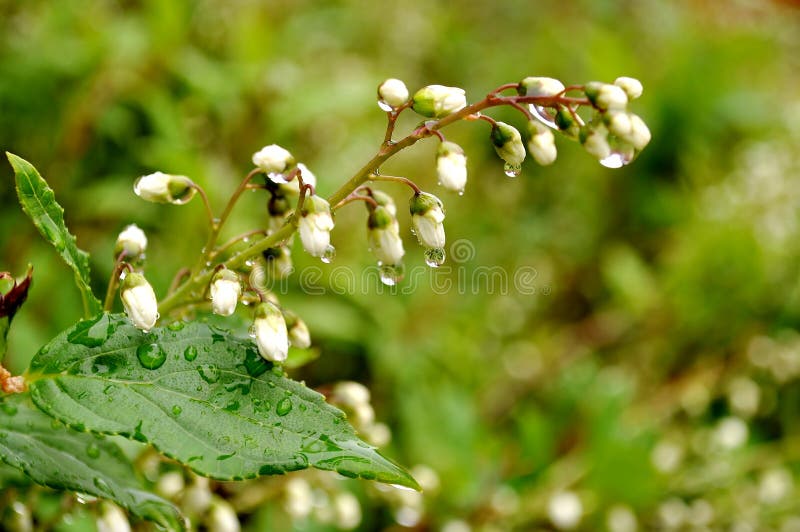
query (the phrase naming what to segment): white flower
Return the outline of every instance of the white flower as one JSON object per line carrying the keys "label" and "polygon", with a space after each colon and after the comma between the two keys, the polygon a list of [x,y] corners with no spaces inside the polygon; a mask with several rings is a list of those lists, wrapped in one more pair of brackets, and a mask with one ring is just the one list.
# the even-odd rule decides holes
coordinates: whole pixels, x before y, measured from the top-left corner
{"label": "white flower", "polygon": [[527,146],[530,154],[539,165],[546,166],[551,164],[557,159],[557,149],[555,143],[555,139],[551,129],[535,121],[529,121],[529,130],[531,134]]}
{"label": "white flower", "polygon": [[397,213],[397,209],[394,201],[391,196],[379,190],[375,189],[371,189],[370,195],[375,201],[378,205],[386,208],[389,213],[392,217],[396,217]]}
{"label": "white flower", "polygon": [[164,203],[183,204],[187,202],[194,196],[195,190],[193,187],[194,183],[186,176],[166,174],[160,171],[140,177],[134,184],[134,190],[135,194],[144,200],[159,203]]}
{"label": "white flower", "polygon": [[527,77],[520,82],[518,90],[519,94],[526,96],[554,96],[564,91],[565,87],[562,82],[556,79],[547,77]]}
{"label": "white flower", "polygon": [[605,126],[599,124],[598,126],[591,128],[583,140],[584,149],[592,156],[599,160],[603,160],[610,156],[611,152],[611,147],[608,140],[608,131]]}
{"label": "white flower", "polygon": [[643,85],[639,80],[631,77],[618,77],[614,82],[614,84],[622,89],[626,94],[629,100],[637,99],[643,94]]}
{"label": "white flower", "polygon": [[136,273],[128,273],[123,280],[121,286],[121,299],[126,313],[136,327],[146,332],[153,328],[159,316],[156,296],[151,286],[146,280],[142,274]]}
{"label": "white flower", "polygon": [[648,127],[638,115],[621,111],[609,113],[607,119],[609,131],[621,139],[631,144],[637,150],[641,150],[651,141],[651,134]]}
{"label": "white flower", "polygon": [[445,141],[440,144],[437,153],[437,173],[439,181],[446,189],[458,192],[463,192],[467,179],[467,160],[463,150],[460,146],[452,142]]}
{"label": "white flower", "polygon": [[241,528],[237,514],[230,504],[223,500],[216,500],[212,505],[210,509],[206,524],[209,532],[239,532]]}
{"label": "white flower", "polygon": [[272,302],[265,302],[256,306],[255,317],[252,328],[255,335],[256,343],[260,354],[264,359],[275,362],[281,362],[286,360],[289,346],[288,333],[285,320],[280,310]]}
{"label": "white flower", "polygon": [[414,94],[412,109],[424,117],[437,118],[443,117],[463,109],[467,103],[464,89],[439,85],[430,85],[419,90]]}
{"label": "white flower", "polygon": [[314,195],[306,198],[304,205],[304,212],[298,222],[298,229],[303,246],[309,254],[316,257],[320,257],[324,256],[330,244],[330,232],[334,226],[334,222],[331,216],[329,202],[318,196]]}
{"label": "white flower", "polygon": [[301,349],[308,349],[311,345],[310,332],[305,322],[294,313],[290,311],[284,311],[284,317],[288,332],[288,337],[291,345]]}
{"label": "white flower", "polygon": [[115,255],[119,256],[123,251],[127,257],[137,257],[144,253],[147,247],[148,242],[145,234],[136,224],[131,224],[126,227],[118,236],[115,247]]}
{"label": "white flower", "polygon": [[[317,177],[310,171],[306,165],[302,163],[298,163],[296,166],[298,170],[300,170],[304,185],[305,184],[315,188],[317,184]],[[280,188],[283,192],[295,195],[299,195],[299,190],[300,184],[299,179],[296,178],[291,181],[283,183],[280,183]]]}
{"label": "white flower", "polygon": [[441,201],[435,196],[428,193],[420,192],[412,197],[410,203],[410,210],[412,217],[412,225],[420,244],[427,248],[440,249],[444,247],[445,243],[445,235],[443,223],[445,216]]}
{"label": "white flower", "polygon": [[227,269],[221,269],[214,277],[210,286],[210,294],[214,313],[223,316],[228,316],[232,315],[236,308],[242,289],[238,276],[235,272]]}
{"label": "white flower", "polygon": [[571,492],[566,491],[554,494],[548,502],[548,516],[555,527],[562,530],[574,529],[579,523],[582,517],[583,511],[582,503],[576,494]]}
{"label": "white flower", "polygon": [[616,85],[598,82],[591,82],[586,84],[585,89],[585,93],[591,102],[600,110],[624,110],[628,102],[628,97],[626,93],[623,89]]}
{"label": "white flower", "polygon": [[290,166],[294,164],[294,158],[290,152],[278,145],[274,144],[264,147],[252,156],[252,160],[253,164],[268,174],[279,174],[287,170]]}
{"label": "white flower", "polygon": [[404,249],[402,240],[400,236],[399,224],[386,207],[378,206],[370,212],[368,219],[368,241],[372,251],[378,259],[381,264],[390,265],[396,265],[400,264],[404,255]]}
{"label": "white flower", "polygon": [[284,510],[291,516],[298,519],[308,516],[311,512],[313,508],[313,493],[310,485],[305,479],[298,477],[290,477],[285,484],[286,496],[284,503]]}
{"label": "white flower", "polygon": [[651,134],[649,129],[643,120],[638,115],[632,114],[630,115],[631,125],[631,134],[627,140],[633,145],[635,149],[640,150],[647,146],[651,139]]}
{"label": "white flower", "polygon": [[120,507],[110,502],[103,501],[101,514],[96,521],[96,525],[98,532],[130,532],[131,528],[126,514]]}
{"label": "white flower", "polygon": [[503,122],[498,121],[492,129],[491,138],[496,152],[500,158],[510,165],[516,167],[521,165],[525,158],[526,154],[520,133],[517,129],[510,125]]}
{"label": "white flower", "polygon": [[397,107],[407,102],[409,97],[409,92],[404,82],[398,79],[391,78],[384,81],[378,88],[378,95],[379,99],[392,107]]}

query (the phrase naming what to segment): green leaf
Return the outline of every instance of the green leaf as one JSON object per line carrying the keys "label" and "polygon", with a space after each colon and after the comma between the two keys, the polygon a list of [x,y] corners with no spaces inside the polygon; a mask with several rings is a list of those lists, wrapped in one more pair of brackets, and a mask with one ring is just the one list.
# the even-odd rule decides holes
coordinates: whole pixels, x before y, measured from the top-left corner
{"label": "green leaf", "polygon": [[148,492],[137,480],[131,464],[116,445],[100,436],[74,431],[57,422],[35,407],[27,394],[15,394],[4,397],[0,403],[0,458],[9,465],[25,472],[34,482],[51,487],[81,492],[112,500],[140,517],[151,520],[170,530],[183,530],[181,518],[176,508],[169,502]]}
{"label": "green leaf", "polygon": [[280,369],[262,360],[251,340],[241,340],[222,330],[204,323],[176,324],[145,333],[137,329],[122,315],[102,314],[60,334],[33,357],[28,380],[35,403],[51,415],[74,427],[109,434],[118,434],[151,443],[163,453],[191,467],[200,474],[223,480],[251,478],[259,475],[278,474],[310,467],[419,489],[413,477],[358,439],[341,411],[325,403],[323,396],[286,377]]}
{"label": "green leaf", "polygon": [[18,198],[23,209],[46,240],[53,245],[74,273],[75,282],[82,295],[85,315],[90,316],[99,313],[102,309],[101,303],[94,295],[90,287],[90,271],[88,254],[77,247],[75,237],[69,233],[64,220],[64,210],[56,201],[52,190],[34,167],[28,162],[12,153],[6,152],[7,157],[15,172]]}

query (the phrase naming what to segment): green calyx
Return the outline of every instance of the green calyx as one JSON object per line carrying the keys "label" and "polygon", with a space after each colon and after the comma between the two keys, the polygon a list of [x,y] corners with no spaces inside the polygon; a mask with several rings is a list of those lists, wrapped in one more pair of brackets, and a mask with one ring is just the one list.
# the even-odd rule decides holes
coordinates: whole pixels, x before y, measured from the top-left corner
{"label": "green calyx", "polygon": [[412,215],[424,215],[431,210],[435,208],[442,209],[442,202],[435,196],[431,194],[423,192],[419,192],[413,196],[410,201],[410,211]]}
{"label": "green calyx", "polygon": [[379,206],[371,210],[368,217],[367,224],[369,229],[382,229],[388,227],[394,220],[394,218],[385,206]]}
{"label": "green calyx", "polygon": [[510,142],[514,142],[521,141],[521,135],[517,129],[503,122],[498,122],[493,128],[491,132],[491,140],[495,147],[501,148]]}

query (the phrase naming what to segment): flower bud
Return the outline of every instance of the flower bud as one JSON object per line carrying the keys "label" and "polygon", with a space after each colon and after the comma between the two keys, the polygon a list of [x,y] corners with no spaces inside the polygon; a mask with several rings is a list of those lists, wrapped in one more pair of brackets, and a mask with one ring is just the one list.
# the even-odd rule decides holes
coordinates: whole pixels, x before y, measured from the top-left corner
{"label": "flower bud", "polygon": [[286,360],[289,346],[287,326],[283,315],[273,302],[262,302],[255,308],[255,317],[252,328],[260,355],[267,360],[275,362],[281,362]]}
{"label": "flower bud", "polygon": [[[315,188],[317,184],[317,177],[310,171],[306,165],[302,163],[298,163],[296,166],[300,173],[304,184]],[[300,181],[297,177],[291,180],[291,181],[279,184],[280,191],[284,193],[296,196],[299,195],[300,185]]]}
{"label": "flower bud", "polygon": [[210,294],[214,313],[223,316],[230,316],[234,312],[242,290],[238,274],[226,268],[217,272],[213,277],[210,288]]}
{"label": "flower bud", "polygon": [[361,507],[358,499],[352,493],[346,492],[342,492],[335,495],[333,502],[336,516],[336,524],[338,528],[345,530],[350,530],[356,528],[361,523],[362,517]]}
{"label": "flower bud", "polygon": [[284,311],[284,318],[286,323],[290,344],[295,347],[302,349],[308,349],[311,345],[310,333],[306,323],[293,312],[289,311]]}
{"label": "flower bud", "polygon": [[562,82],[556,79],[547,77],[527,77],[519,83],[517,90],[520,95],[525,96],[554,96],[563,92],[566,89]]}
{"label": "flower bud", "polygon": [[186,176],[166,174],[160,171],[140,177],[134,184],[134,191],[137,196],[147,201],[159,203],[184,204],[188,202],[194,195],[196,191],[193,185],[195,184]]}
{"label": "flower bud", "polygon": [[334,222],[332,218],[328,202],[315,194],[306,198],[303,208],[303,212],[298,222],[298,229],[303,246],[310,255],[317,257],[323,257],[326,253],[330,245],[330,232],[334,226]]}
{"label": "flower bud", "polygon": [[577,139],[580,131],[580,126],[578,122],[572,114],[567,108],[562,106],[557,110],[555,118],[555,123],[559,130],[566,136],[573,139]]}
{"label": "flower bud", "polygon": [[295,476],[289,478],[285,484],[286,496],[284,503],[284,509],[288,514],[296,519],[300,519],[308,516],[313,509],[313,494],[312,489],[308,482],[303,478]]}
{"label": "flower bud", "polygon": [[608,113],[606,121],[610,132],[620,139],[631,144],[637,150],[641,150],[651,141],[651,134],[648,127],[640,117],[632,113],[617,111],[619,112]]}
{"label": "flower bud", "polygon": [[212,504],[208,514],[206,524],[208,532],[240,532],[241,526],[237,514],[231,505],[223,499],[217,499]]}
{"label": "flower bud", "polygon": [[628,97],[625,91],[618,86],[599,82],[590,82],[585,85],[585,93],[587,97],[594,106],[601,110],[622,110],[626,108],[628,101]]}
{"label": "flower bud", "polygon": [[126,513],[118,506],[110,502],[104,501],[101,506],[101,512],[96,521],[96,525],[98,532],[130,532],[131,528]]}
{"label": "flower bud", "polygon": [[397,211],[394,201],[390,195],[384,192],[374,189],[370,189],[370,195],[379,206],[385,207],[392,217],[396,217]]}
{"label": "flower bud", "polygon": [[396,219],[389,211],[386,207],[379,206],[371,210],[369,214],[367,223],[368,227],[368,238],[369,246],[381,265],[398,265],[401,263],[404,253],[403,243],[399,233],[399,225]]}
{"label": "flower bud", "polygon": [[363,404],[369,404],[371,396],[369,389],[361,383],[354,381],[342,381],[335,384],[333,388],[332,395],[337,403],[353,408]]}
{"label": "flower bud", "polygon": [[280,146],[273,144],[264,147],[252,156],[252,161],[254,165],[269,175],[270,179],[276,182],[285,182],[271,174],[281,174],[293,165],[295,161],[291,153]]}
{"label": "flower bud", "polygon": [[465,92],[463,89],[455,87],[449,87],[441,85],[430,85],[419,90],[414,94],[412,107],[414,111],[425,117],[434,118],[440,118],[461,110],[467,106]]}
{"label": "flower bud", "polygon": [[651,134],[649,129],[643,120],[637,115],[631,114],[630,118],[631,120],[632,128],[630,136],[626,139],[633,145],[636,150],[642,150],[651,141]]}
{"label": "flower bud", "polygon": [[445,235],[443,223],[445,216],[442,203],[436,196],[425,192],[421,192],[414,195],[410,201],[410,210],[412,217],[412,226],[421,245],[428,248],[439,249],[444,247],[445,243]]}
{"label": "flower bud", "polygon": [[283,279],[287,277],[294,271],[291,255],[288,245],[281,246],[268,249],[261,253],[267,263],[268,271],[272,277],[278,279]]}
{"label": "flower bud", "polygon": [[527,144],[529,152],[536,162],[543,166],[550,165],[556,160],[557,152],[554,136],[551,129],[535,121],[528,122],[529,131],[531,135]]}
{"label": "flower bud", "polygon": [[437,174],[440,182],[446,189],[461,193],[464,190],[467,179],[466,157],[462,148],[458,145],[452,142],[444,141],[439,146],[437,153]]}
{"label": "flower bud", "polygon": [[599,125],[586,127],[581,132],[581,142],[588,153],[598,160],[603,160],[607,158],[611,155],[611,147],[608,138],[608,131],[604,125],[600,124]]}
{"label": "flower bud", "polygon": [[115,257],[124,252],[126,257],[137,257],[141,255],[145,252],[147,245],[147,239],[145,234],[136,224],[132,224],[125,227],[125,229],[118,235],[114,251]]}
{"label": "flower bud", "polygon": [[622,89],[626,94],[629,100],[633,100],[639,98],[643,92],[643,85],[639,80],[631,77],[618,77],[614,82],[614,84]]}
{"label": "flower bud", "polygon": [[147,332],[152,329],[159,316],[158,309],[157,300],[153,289],[142,274],[132,272],[127,274],[122,281],[120,289],[121,293],[121,298],[125,311],[129,318],[137,328]]}
{"label": "flower bud", "polygon": [[398,79],[391,78],[384,81],[378,88],[378,99],[391,107],[399,107],[408,101],[409,96],[409,92],[404,82]]}
{"label": "flower bud", "polygon": [[491,139],[496,152],[500,158],[513,167],[519,167],[525,159],[526,154],[520,133],[517,129],[503,122],[498,121],[491,130]]}

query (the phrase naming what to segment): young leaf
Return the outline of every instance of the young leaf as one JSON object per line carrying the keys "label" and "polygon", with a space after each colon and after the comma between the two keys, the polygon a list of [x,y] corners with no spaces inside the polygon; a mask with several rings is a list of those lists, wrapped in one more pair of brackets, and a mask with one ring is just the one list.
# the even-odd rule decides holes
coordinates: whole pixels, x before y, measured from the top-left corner
{"label": "young leaf", "polygon": [[108,434],[119,434],[151,443],[163,453],[191,467],[200,474],[223,480],[241,479],[308,468],[339,471],[342,475],[419,488],[411,476],[358,438],[341,411],[325,403],[323,396],[286,377],[280,369],[262,360],[252,341],[239,339],[222,330],[203,323],[177,324],[145,333],[137,329],[122,315],[101,314],[60,334],[34,356],[27,379],[35,403],[47,413],[72,426]]}
{"label": "young leaf", "polygon": [[64,220],[64,210],[56,201],[52,190],[34,167],[28,161],[6,151],[7,157],[15,172],[18,198],[23,209],[46,240],[55,247],[63,259],[73,270],[75,282],[81,293],[84,306],[85,315],[90,316],[99,313],[102,309],[101,303],[93,294],[90,287],[89,255],[77,247],[75,236],[69,233]]}
{"label": "young leaf", "polygon": [[25,472],[34,482],[51,487],[81,492],[112,500],[138,516],[155,522],[169,530],[183,530],[182,521],[177,509],[167,501],[147,492],[137,480],[131,464],[114,443],[88,433],[77,432],[57,423],[34,406],[27,394],[14,394],[3,397],[0,403],[0,458],[7,464]]}

